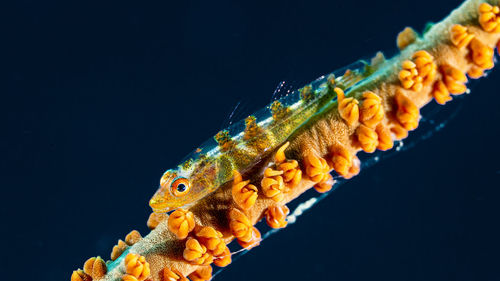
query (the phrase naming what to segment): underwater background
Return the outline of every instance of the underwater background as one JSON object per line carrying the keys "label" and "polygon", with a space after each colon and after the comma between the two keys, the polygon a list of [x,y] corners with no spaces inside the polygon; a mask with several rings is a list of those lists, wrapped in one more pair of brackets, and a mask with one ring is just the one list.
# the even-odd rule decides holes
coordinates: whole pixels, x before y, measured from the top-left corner
{"label": "underwater background", "polygon": [[[2,17],[2,66],[5,72],[1,88],[3,125],[0,142],[2,149],[2,249],[0,266],[4,280],[69,280],[72,270],[82,267],[86,258],[99,255],[108,260],[113,246],[133,228],[147,235],[146,221],[151,211],[148,204],[164,171],[174,166],[187,154],[230,122],[228,117],[238,103],[233,119],[243,118],[269,103],[278,84],[286,80],[285,87],[298,88],[322,75],[364,58],[369,58],[381,49],[388,57],[396,53],[396,36],[406,25],[421,31],[429,21],[439,22],[462,1],[337,1],[120,1],[33,1],[19,0],[9,4]],[[297,222],[269,238],[218,274],[216,280],[499,280],[500,151],[498,146],[500,113],[499,70],[494,69],[487,78],[470,83],[471,94],[447,104],[456,114],[445,127],[430,138],[361,172],[299,218]]]}

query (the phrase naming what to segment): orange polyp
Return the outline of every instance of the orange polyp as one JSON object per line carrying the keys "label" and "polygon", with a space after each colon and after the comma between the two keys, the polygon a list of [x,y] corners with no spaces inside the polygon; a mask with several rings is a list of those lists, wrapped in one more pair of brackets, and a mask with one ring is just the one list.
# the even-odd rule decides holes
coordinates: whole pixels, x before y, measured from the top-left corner
{"label": "orange polyp", "polygon": [[126,241],[127,245],[131,246],[133,245],[142,239],[142,237],[138,231],[136,230],[132,230],[125,238],[125,243]]}
{"label": "orange polyp", "polygon": [[391,149],[393,146],[393,141],[391,135],[391,133],[387,127],[380,123],[379,123],[375,129],[375,131],[377,134],[378,138],[378,142],[377,149],[384,151],[387,150]]}
{"label": "orange polyp", "polygon": [[267,224],[272,228],[282,228],[286,226],[287,224],[286,218],[289,213],[289,208],[285,205],[279,206],[277,205],[273,205],[275,206],[270,206],[266,211],[265,213],[266,219]]}
{"label": "orange polyp", "polygon": [[267,168],[264,172],[264,176],[262,180],[261,179],[261,184],[262,190],[265,196],[272,199],[276,202],[281,202],[284,198],[285,187],[282,175],[284,171],[279,171],[271,169],[272,168]]}
{"label": "orange polyp", "polygon": [[351,97],[349,98],[345,98],[345,96],[344,91],[339,88],[334,88],[335,93],[336,92],[337,96],[338,106],[338,110],[340,115],[346,122],[349,126],[353,125],[358,121],[359,117],[359,108],[358,106],[359,102],[355,99]]}
{"label": "orange polyp", "polygon": [[424,86],[429,84],[433,81],[435,77],[437,72],[437,68],[434,62],[434,58],[426,51],[421,50],[414,53],[412,57],[413,61],[405,60],[402,64],[402,69],[399,73],[399,79],[403,88],[418,92],[422,90]]}
{"label": "orange polyp", "polygon": [[178,239],[185,239],[188,235],[195,227],[194,217],[192,212],[182,209],[178,209],[169,216],[168,221],[168,229],[177,236]]}
{"label": "orange polyp", "polygon": [[308,154],[308,156],[304,158],[306,169],[306,173],[307,175],[312,181],[317,182],[321,182],[327,179],[328,177],[329,172],[330,168],[327,163],[325,159],[316,156],[312,154]]}
{"label": "orange polyp", "polygon": [[107,269],[106,265],[103,259],[99,257],[92,257],[87,260],[84,264],[84,272],[92,277],[92,279],[97,279],[101,278],[106,274],[107,270]]}
{"label": "orange polyp", "polygon": [[226,246],[223,253],[220,255],[215,257],[213,262],[214,264],[215,265],[219,267],[224,267],[228,265],[232,262],[231,255],[231,253],[228,247]]}
{"label": "orange polyp", "polygon": [[176,269],[172,269],[172,270],[166,267],[162,270],[162,273],[163,279],[160,280],[165,281],[189,281],[185,276]]}
{"label": "orange polyp", "polygon": [[412,58],[416,66],[417,72],[418,70],[418,75],[421,79],[424,86],[430,84],[435,78],[437,71],[437,67],[434,62],[434,58],[427,52],[423,50],[419,50],[413,54]]}
{"label": "orange polyp", "polygon": [[286,159],[285,153],[284,152],[289,145],[291,143],[287,142],[285,144],[280,147],[277,151],[275,155],[275,163],[281,163],[285,161]]}
{"label": "orange polyp", "polygon": [[452,99],[448,90],[446,86],[443,81],[439,80],[435,82],[434,89],[433,88],[432,94],[437,103],[443,105],[447,102],[452,100]]}
{"label": "orange polyp", "polygon": [[111,260],[115,260],[126,250],[128,246],[127,245],[124,241],[120,240],[119,240],[117,245],[114,246],[112,250],[112,252],[110,256]]}
{"label": "orange polyp", "polygon": [[395,100],[397,105],[397,109],[396,116],[401,125],[407,130],[413,130],[417,128],[420,114],[417,106],[408,98],[401,92],[397,91],[395,96]]}
{"label": "orange polyp", "polygon": [[402,50],[415,41],[417,37],[417,33],[410,27],[406,27],[405,29],[398,34],[397,39],[397,45],[400,50]]}
{"label": "orange polyp", "polygon": [[399,73],[399,79],[403,88],[408,89],[410,89],[414,91],[419,91],[423,88],[421,78],[419,78],[415,63],[409,60],[407,60],[402,63],[402,69]]}
{"label": "orange polyp", "polygon": [[331,160],[333,164],[333,168],[339,175],[344,176],[348,174],[349,169],[352,165],[352,154],[343,146],[339,145],[335,145],[331,150],[332,157]]}
{"label": "orange polyp", "polygon": [[213,256],[207,252],[207,248],[203,245],[199,243],[197,239],[189,237],[186,242],[185,247],[183,254],[184,259],[192,264],[197,265],[209,265],[213,260]]}
{"label": "orange polyp", "polygon": [[91,276],[87,274],[83,271],[79,269],[80,270],[73,271],[72,275],[71,276],[71,281],[92,281],[92,280]]}
{"label": "orange polyp", "polygon": [[260,245],[261,235],[257,228],[253,227],[252,230],[252,235],[251,239],[247,242],[239,240],[238,241],[239,245],[248,250],[252,249],[252,248],[257,246]]}
{"label": "orange polyp", "polygon": [[138,281],[138,280],[135,276],[128,274],[124,274],[122,277],[122,281]]}
{"label": "orange polyp", "polygon": [[494,64],[493,58],[494,56],[494,50],[491,48],[482,43],[477,39],[473,39],[470,43],[471,56],[473,63],[479,67],[484,70],[493,68]]}
{"label": "orange polyp", "polygon": [[222,238],[223,237],[222,233],[216,230],[212,227],[207,226],[202,228],[196,232],[196,236],[200,243],[204,245],[208,249],[212,255],[216,256],[220,255],[225,251],[226,245]]}
{"label": "orange polyp", "polygon": [[211,279],[212,277],[212,267],[210,266],[205,266],[201,267],[196,270],[188,276],[191,281],[206,281]]}
{"label": "orange polyp", "polygon": [[369,91],[363,92],[363,101],[360,110],[360,122],[369,127],[375,127],[383,119],[384,115],[383,107],[381,103],[382,99],[374,93]]}
{"label": "orange polyp", "polygon": [[158,213],[152,212],[154,213],[151,213],[148,219],[147,224],[148,228],[152,230],[156,228],[160,222],[167,219],[168,217],[169,216],[165,213]]}
{"label": "orange polyp", "polygon": [[378,137],[376,131],[368,127],[363,124],[362,124],[356,129],[357,138],[359,142],[361,147],[365,152],[370,153],[374,152],[376,150],[378,143]]}
{"label": "orange polyp", "polygon": [[352,164],[348,172],[344,177],[345,179],[349,179],[359,174],[360,170],[360,163],[361,163],[358,157],[357,156],[353,156]]}
{"label": "orange polyp", "polygon": [[245,181],[242,181],[242,177],[238,171],[234,171],[234,178],[232,188],[232,193],[233,199],[239,207],[245,210],[249,209],[254,205],[256,200],[258,197],[258,191],[257,187],[251,184],[249,180]]}
{"label": "orange polyp", "polygon": [[443,81],[446,86],[446,87],[450,93],[456,95],[464,93],[467,89],[465,85],[463,84],[467,82],[467,79],[465,75],[458,69],[449,65],[443,65],[442,67],[441,65],[441,70],[443,77]]}
{"label": "orange polyp", "polygon": [[498,6],[493,6],[489,4],[485,3],[482,3],[479,7],[479,22],[484,31],[493,33],[497,33],[500,32],[500,10]]}
{"label": "orange polyp", "polygon": [[302,177],[302,172],[299,167],[298,163],[296,160],[292,160],[284,163],[279,164],[278,169],[282,171],[283,171],[283,178],[284,182],[288,184],[292,187],[295,187],[300,181]]}
{"label": "orange polyp", "polygon": [[408,131],[400,125],[398,124],[393,124],[390,130],[394,135],[395,139],[400,140],[406,138],[408,135]]}
{"label": "orange polyp", "polygon": [[474,34],[470,34],[465,26],[463,26],[459,24],[454,24],[450,29],[450,39],[454,46],[461,49],[462,48],[466,47],[475,36]]}
{"label": "orange polyp", "polygon": [[324,193],[329,191],[332,189],[334,182],[335,184],[335,180],[333,180],[333,178],[331,174],[328,174],[328,175],[327,179],[314,185],[314,189],[318,192],[320,193]]}
{"label": "orange polyp", "polygon": [[484,70],[481,68],[475,65],[472,65],[470,69],[468,70],[467,75],[471,78],[476,79],[481,78],[484,74]]}
{"label": "orange polyp", "polygon": [[124,260],[125,265],[126,273],[135,277],[139,281],[143,281],[150,276],[150,269],[148,261],[147,263],[144,256],[141,256],[133,253],[129,253],[125,258],[125,262]]}
{"label": "orange polyp", "polygon": [[250,221],[245,214],[240,211],[236,209],[231,209],[229,213],[229,219],[230,223],[229,224],[231,232],[239,241],[248,242],[252,240],[253,234],[253,226]]}
{"label": "orange polyp", "polygon": [[275,170],[271,168],[266,168],[264,172],[264,177],[270,178],[280,176],[283,174],[283,171],[279,170]]}

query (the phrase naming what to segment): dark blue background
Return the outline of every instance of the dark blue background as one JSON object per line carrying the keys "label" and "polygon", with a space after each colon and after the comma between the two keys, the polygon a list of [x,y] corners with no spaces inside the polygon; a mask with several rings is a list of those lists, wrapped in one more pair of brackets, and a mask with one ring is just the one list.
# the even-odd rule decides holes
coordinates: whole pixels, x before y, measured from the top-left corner
{"label": "dark blue background", "polygon": [[[138,1],[29,1],[19,0],[2,15],[3,78],[1,94],[2,134],[2,249],[0,260],[3,280],[68,280],[72,270],[82,266],[86,258],[98,255],[108,259],[113,245],[133,228],[147,234],[148,202],[163,171],[177,164],[180,159],[227,123],[227,117],[236,103],[242,101],[242,117],[268,103],[277,84],[284,79],[297,88],[319,76],[381,50],[395,51],[395,35],[407,25],[422,30],[426,22],[441,20],[462,1],[311,1],[162,1],[142,3]],[[499,280],[499,250],[500,172],[498,144],[500,113],[499,71],[494,71],[488,78],[482,79],[464,101],[465,106],[446,128],[418,146],[364,171],[307,213],[294,225],[264,241],[262,245],[229,266],[217,280]]]}

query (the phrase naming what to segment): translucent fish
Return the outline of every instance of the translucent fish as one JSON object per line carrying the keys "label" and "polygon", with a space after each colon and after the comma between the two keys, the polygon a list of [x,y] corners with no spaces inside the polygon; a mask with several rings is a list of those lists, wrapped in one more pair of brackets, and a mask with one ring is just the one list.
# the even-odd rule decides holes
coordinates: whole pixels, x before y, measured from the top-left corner
{"label": "translucent fish", "polygon": [[[213,192],[220,186],[232,179],[234,170],[243,173],[283,142],[300,127],[336,97],[333,86],[347,90],[373,73],[374,69],[369,67],[365,61],[359,61],[346,67],[340,69],[328,75],[322,76],[304,87],[284,95],[267,106],[251,115],[247,119],[236,122],[201,145],[186,157],[184,161],[175,168],[166,171],[161,179],[159,188],[150,200],[150,205],[154,212],[167,212],[174,209],[192,204]],[[284,86],[281,82],[276,90],[278,91]]]}

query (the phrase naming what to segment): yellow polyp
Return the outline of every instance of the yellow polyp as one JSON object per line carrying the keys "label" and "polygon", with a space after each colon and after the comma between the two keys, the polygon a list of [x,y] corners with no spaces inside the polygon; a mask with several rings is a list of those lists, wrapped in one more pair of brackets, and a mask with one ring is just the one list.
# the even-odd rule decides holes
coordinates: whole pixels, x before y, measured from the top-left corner
{"label": "yellow polyp", "polygon": [[408,135],[408,130],[407,130],[400,125],[398,124],[393,124],[390,129],[391,133],[393,133],[396,140],[400,140],[406,138]]}
{"label": "yellow polyp", "polygon": [[278,121],[283,119],[289,115],[289,108],[282,105],[280,101],[276,100],[270,105],[270,109],[272,117],[274,121]]}
{"label": "yellow polyp", "polygon": [[325,159],[316,156],[311,153],[303,160],[305,161],[306,173],[307,175],[310,179],[311,180],[315,182],[321,182],[327,180],[329,173],[330,168],[328,164]]}
{"label": "yellow polyp", "polygon": [[152,212],[149,217],[147,223],[148,228],[152,230],[156,228],[160,222],[161,222],[167,219],[168,217],[169,216],[165,213],[160,213]]}
{"label": "yellow polyp", "polygon": [[454,24],[450,29],[450,39],[453,45],[460,49],[465,47],[469,45],[470,41],[476,36],[473,34],[469,33],[467,28],[466,27],[459,24]]}
{"label": "yellow polyp", "polygon": [[354,124],[358,121],[359,117],[359,108],[358,106],[359,102],[355,99],[351,97],[352,98],[346,98],[343,90],[337,87],[333,90],[335,91],[337,95],[338,105],[338,110],[340,115],[349,126],[355,125]]}
{"label": "yellow polyp", "polygon": [[279,164],[278,167],[279,170],[283,171],[283,175],[282,175],[284,183],[288,184],[291,188],[295,187],[299,184],[302,178],[302,171],[301,171],[297,161],[295,160],[288,160],[287,162]]}
{"label": "yellow polyp", "polygon": [[286,205],[278,206],[280,205],[269,206],[265,213],[266,219],[267,224],[272,228],[284,228],[287,224],[287,223],[286,219],[290,211]]}
{"label": "yellow polyp", "polygon": [[228,247],[226,247],[224,251],[221,255],[214,257],[214,259],[213,264],[219,267],[224,267],[228,265],[232,262],[231,255],[231,253]]}
{"label": "yellow polyp", "polygon": [[247,216],[243,213],[237,209],[231,209],[228,214],[229,218],[229,224],[231,232],[239,241],[247,242],[251,240],[253,235],[253,226]]}
{"label": "yellow polyp", "polygon": [[235,141],[232,138],[227,130],[221,130],[223,131],[219,131],[214,137],[214,138],[218,144],[220,149],[222,152],[226,152],[232,150],[233,150],[236,145]]}
{"label": "yellow polyp", "polygon": [[374,129],[372,129],[362,124],[357,128],[356,132],[357,138],[360,145],[363,150],[368,153],[371,153],[375,151],[377,147],[378,143],[378,136]]}
{"label": "yellow polyp", "polygon": [[175,211],[169,216],[168,221],[168,229],[177,236],[178,239],[185,239],[188,235],[195,227],[194,216],[192,212],[180,208]]}
{"label": "yellow polyp", "polygon": [[238,240],[238,244],[244,248],[248,250],[249,250],[254,247],[260,245],[261,238],[261,234],[256,227],[252,227],[252,236],[249,241],[246,241]]}
{"label": "yellow polyp", "polygon": [[101,278],[107,273],[107,269],[105,261],[102,258],[98,257],[92,257],[87,260],[84,264],[84,272],[92,277],[92,279],[97,279]]}
{"label": "yellow polyp", "polygon": [[281,202],[284,198],[285,187],[282,175],[283,171],[274,170],[268,167],[264,172],[264,176],[262,180],[261,179],[261,184],[262,190],[265,196],[272,199],[276,202]]}
{"label": "yellow polyp", "polygon": [[162,270],[161,277],[162,275],[162,281],[189,281],[185,276],[176,269],[170,269],[166,267]]}
{"label": "yellow polyp", "polygon": [[418,107],[408,98],[400,91],[396,91],[395,100],[397,105],[397,109],[396,116],[400,124],[407,130],[413,130],[417,128],[420,115]]}
{"label": "yellow polyp", "polygon": [[331,160],[333,164],[333,168],[339,175],[344,176],[348,174],[349,169],[352,165],[352,155],[348,149],[347,150],[344,146],[338,145],[334,145],[330,150],[330,152],[332,156]]}
{"label": "yellow polyp", "polygon": [[384,151],[391,149],[393,146],[393,141],[392,139],[390,130],[384,125],[380,123],[375,129],[375,131],[377,134],[378,138],[378,142],[377,149]]}
{"label": "yellow polyp", "polygon": [[112,252],[110,256],[111,260],[115,260],[126,250],[128,246],[124,241],[120,240],[119,240],[117,245],[114,246],[112,250]]}
{"label": "yellow polyp", "polygon": [[150,275],[150,267],[148,261],[147,263],[144,256],[143,256],[132,253],[129,253],[125,258],[125,262],[124,260],[125,265],[126,273],[133,276],[137,278],[138,281],[143,281],[149,277]]}
{"label": "yellow polyp", "polygon": [[275,163],[279,164],[280,163],[284,162],[286,160],[285,151],[288,147],[290,143],[288,142],[287,142],[281,146],[276,152],[275,157]]}
{"label": "yellow polyp", "polygon": [[183,253],[184,259],[190,263],[196,265],[207,265],[211,264],[213,260],[213,256],[207,252],[207,248],[204,245],[200,244],[198,240],[191,237],[187,239]]}
{"label": "yellow polyp", "polygon": [[127,245],[131,246],[133,245],[142,239],[142,237],[138,231],[136,230],[132,230],[125,238],[125,243],[126,241]]}
{"label": "yellow polyp", "polygon": [[314,189],[318,192],[320,193],[324,193],[330,191],[336,181],[334,180],[331,174],[328,174],[328,176],[325,180],[314,185]]}
{"label": "yellow polyp", "polygon": [[479,22],[483,30],[487,32],[495,33],[499,33],[500,31],[500,10],[498,6],[493,6],[487,3],[482,3],[479,7]]}
{"label": "yellow polyp", "polygon": [[122,281],[138,281],[138,280],[135,276],[128,274],[124,274],[122,277]]}
{"label": "yellow polyp", "polygon": [[245,210],[250,209],[255,203],[255,202],[258,197],[258,191],[257,187],[251,184],[249,180],[243,182],[241,176],[238,171],[234,171],[235,176],[233,181],[232,190],[232,195],[233,199],[238,206]]}
{"label": "yellow polyp", "polygon": [[458,69],[449,65],[445,65],[441,66],[441,72],[443,76],[443,81],[446,87],[450,93],[456,95],[464,93],[467,89],[465,85],[463,84],[467,82],[467,79],[465,75]]}
{"label": "yellow polyp", "polygon": [[72,275],[71,276],[71,281],[92,281],[92,277],[91,276],[87,274],[83,271],[79,269],[80,270],[73,271]]}
{"label": "yellow polyp", "polygon": [[369,91],[363,92],[363,100],[360,109],[360,122],[369,127],[374,127],[383,119],[384,115],[384,111],[381,103],[382,99],[374,93]]}
{"label": "yellow polyp", "polygon": [[482,43],[481,42],[481,41],[477,39],[473,39],[470,43],[469,48],[471,52],[471,57],[474,64],[484,70],[493,68],[494,64],[493,57],[494,59],[494,50],[491,48]]}
{"label": "yellow polyp", "polygon": [[223,237],[222,233],[214,229],[213,227],[205,226],[200,229],[200,230],[196,232],[196,236],[198,240],[201,244],[205,246],[210,253],[215,256],[221,255],[225,251],[226,245],[222,238]]}
{"label": "yellow polyp", "polygon": [[204,266],[197,269],[192,273],[188,276],[191,281],[206,281],[211,279],[212,277],[212,267],[210,266]]}
{"label": "yellow polyp", "polygon": [[411,27],[407,27],[397,35],[397,45],[400,50],[401,50],[405,49],[408,45],[412,44],[416,39],[418,35],[417,34]]}
{"label": "yellow polyp", "polygon": [[452,99],[448,90],[446,86],[443,81],[439,80],[435,82],[434,89],[433,88],[432,94],[436,102],[443,105],[447,102],[452,100]]}

